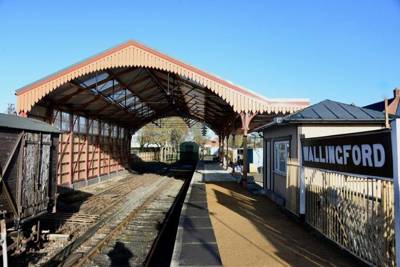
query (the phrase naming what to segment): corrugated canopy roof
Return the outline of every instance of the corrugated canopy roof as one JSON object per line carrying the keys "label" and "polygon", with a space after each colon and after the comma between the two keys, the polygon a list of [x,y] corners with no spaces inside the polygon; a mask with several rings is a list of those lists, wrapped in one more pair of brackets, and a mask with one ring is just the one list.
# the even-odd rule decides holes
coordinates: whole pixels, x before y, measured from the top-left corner
{"label": "corrugated canopy roof", "polygon": [[235,124],[235,120],[240,120],[238,114],[242,112],[258,113],[253,122],[258,125],[263,124],[277,114],[287,114],[308,106],[308,100],[301,99],[285,100],[267,99],[243,88],[221,79],[145,46],[133,41],[129,41],[123,44],[56,73],[36,82],[17,90],[17,112],[24,114],[35,112],[35,107],[50,107],[72,111],[109,120],[133,129],[138,129],[147,123],[162,117],[173,116],[180,116],[205,122],[214,130],[224,128],[228,123]]}

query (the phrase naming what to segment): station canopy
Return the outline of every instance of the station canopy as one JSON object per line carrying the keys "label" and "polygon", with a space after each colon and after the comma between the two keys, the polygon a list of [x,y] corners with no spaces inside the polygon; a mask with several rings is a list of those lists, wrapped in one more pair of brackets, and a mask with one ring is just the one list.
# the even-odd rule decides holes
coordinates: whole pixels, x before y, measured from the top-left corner
{"label": "station canopy", "polygon": [[55,109],[67,111],[112,122],[128,128],[134,132],[148,123],[164,117],[180,116],[186,119],[199,121],[204,123],[217,133],[239,131],[243,125],[243,115],[251,116],[251,122],[248,126],[249,130],[253,129],[271,121],[273,117],[294,112],[309,105],[308,100],[300,99],[268,99],[248,90],[215,76],[133,41],[129,41],[17,90],[17,112],[21,115],[35,117],[40,110],[50,110]]}

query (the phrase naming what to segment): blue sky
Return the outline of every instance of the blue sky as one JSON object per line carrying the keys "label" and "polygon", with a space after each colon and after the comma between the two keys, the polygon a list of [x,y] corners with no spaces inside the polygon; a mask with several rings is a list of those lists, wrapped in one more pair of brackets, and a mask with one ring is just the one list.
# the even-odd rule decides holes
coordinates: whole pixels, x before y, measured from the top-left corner
{"label": "blue sky", "polygon": [[309,98],[313,103],[327,98],[348,103],[364,105],[392,96],[392,89],[400,85],[400,0],[369,0],[259,1],[192,1],[188,0],[148,1],[24,1],[0,0],[0,111],[4,113],[7,103],[15,103],[15,90],[29,83],[129,39],[133,39],[209,72],[271,98]]}

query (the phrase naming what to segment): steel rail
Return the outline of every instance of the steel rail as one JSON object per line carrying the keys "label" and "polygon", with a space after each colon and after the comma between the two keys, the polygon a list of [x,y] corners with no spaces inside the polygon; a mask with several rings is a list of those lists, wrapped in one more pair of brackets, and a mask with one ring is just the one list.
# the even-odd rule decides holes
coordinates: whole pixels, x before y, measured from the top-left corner
{"label": "steel rail", "polygon": [[[149,204],[157,198],[159,194],[166,189],[162,186],[159,186],[157,190],[151,193],[149,197],[138,207],[132,211],[114,228],[102,239],[93,247],[85,254],[80,257],[76,256],[72,258],[68,259],[68,257],[63,263],[58,266],[63,267],[67,267],[74,266],[78,267],[82,266],[87,262],[93,257],[99,253],[104,246],[110,242],[115,235],[121,232],[128,223],[142,210]],[[165,180],[162,184],[166,183]]]}
{"label": "steel rail", "polygon": [[[189,177],[191,178],[186,179],[175,199],[171,207],[168,211],[162,224],[162,226],[158,234],[156,239],[155,239],[147,256],[145,260],[144,265],[146,267],[150,267],[151,265],[151,260],[153,259],[154,255],[155,252],[165,231],[168,226],[171,219],[171,217],[176,210],[177,206],[183,199],[184,202],[185,197],[191,181],[193,177]],[[190,171],[193,173],[194,169]]]}
{"label": "steel rail", "polygon": [[[60,263],[65,261],[67,257],[69,257],[73,252],[75,250],[88,239],[92,236],[104,225],[105,225],[110,216],[114,216],[117,212],[117,211],[112,214],[105,216],[98,222],[87,229],[84,234],[83,234],[73,241],[71,242],[61,250],[49,259],[43,266],[48,267],[59,266]],[[113,208],[115,208],[115,205],[123,200],[123,198],[127,195],[132,192],[132,190],[137,188],[146,183],[146,181],[136,182],[131,185],[135,187],[129,187],[126,193],[119,196],[114,202],[110,204],[106,208],[102,207],[102,214],[106,214]],[[118,187],[126,187],[125,183],[113,187],[114,189]],[[104,192],[109,192],[111,191],[107,189],[99,194],[104,194]]]}

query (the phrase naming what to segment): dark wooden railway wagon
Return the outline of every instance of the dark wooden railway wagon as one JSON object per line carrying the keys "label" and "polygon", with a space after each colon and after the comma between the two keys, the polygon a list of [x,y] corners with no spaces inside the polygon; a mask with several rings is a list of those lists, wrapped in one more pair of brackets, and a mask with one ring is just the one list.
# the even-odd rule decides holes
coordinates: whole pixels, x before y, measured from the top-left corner
{"label": "dark wooden railway wagon", "polygon": [[180,161],[186,163],[193,163],[198,161],[199,157],[199,146],[197,143],[188,141],[190,142],[185,142],[181,143],[180,148]]}
{"label": "dark wooden railway wagon", "polygon": [[59,130],[46,123],[37,120],[19,117],[15,115],[0,114],[0,172],[1,176],[0,187],[0,211],[5,212],[6,223],[17,226],[25,222],[49,211],[54,207],[57,185],[56,177],[58,152],[57,154]]}

